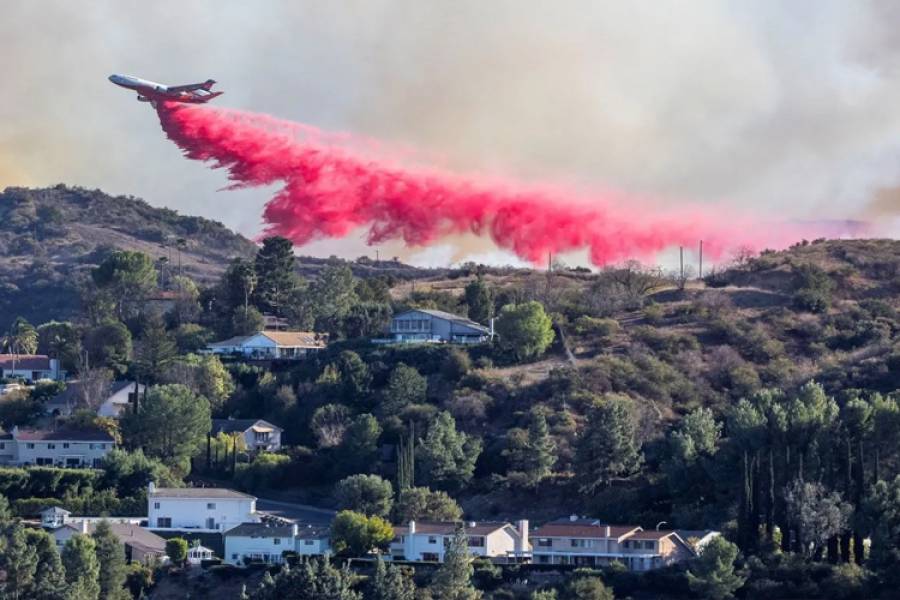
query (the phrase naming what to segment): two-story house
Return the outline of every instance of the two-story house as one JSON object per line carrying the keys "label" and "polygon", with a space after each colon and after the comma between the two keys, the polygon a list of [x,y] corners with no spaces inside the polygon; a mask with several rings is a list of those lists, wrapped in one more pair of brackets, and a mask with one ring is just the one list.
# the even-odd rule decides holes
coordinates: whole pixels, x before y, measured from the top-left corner
{"label": "two-story house", "polygon": [[261,562],[269,564],[279,564],[283,562],[283,552],[288,551],[293,552],[295,548],[295,542],[298,531],[298,524],[277,524],[261,522],[257,523],[243,523],[226,531],[224,535],[224,560],[230,564],[243,565],[252,562]]}
{"label": "two-story house", "polygon": [[520,520],[516,526],[506,522],[469,522],[464,524],[449,522],[422,522],[410,521],[407,526],[394,527],[395,537],[390,546],[391,558],[419,561],[443,562],[446,549],[456,534],[457,528],[462,526],[468,538],[468,549],[473,556],[488,558],[498,562],[517,562],[525,560],[531,556],[531,546],[529,542],[528,520]]}
{"label": "two-story house", "polygon": [[115,447],[115,440],[108,432],[97,429],[81,429],[37,430],[14,427],[10,433],[0,434],[0,464],[19,465],[57,466],[74,468],[81,467],[99,467],[104,457]]}
{"label": "two-story house", "polygon": [[390,326],[390,334],[394,342],[414,343],[419,342],[458,343],[462,344],[483,342],[490,339],[491,333],[490,329],[468,318],[438,310],[426,309],[412,309],[393,316]]}
{"label": "two-story house", "polygon": [[211,435],[215,436],[222,432],[231,435],[239,435],[244,439],[247,449],[253,452],[262,451],[275,452],[281,449],[281,436],[283,429],[267,421],[260,419],[212,419]]}
{"label": "two-story house", "polygon": [[256,497],[225,488],[158,488],[151,482],[148,487],[148,524],[151,529],[166,530],[200,530],[208,532],[223,532],[243,523],[255,523],[260,521],[260,517],[256,510]]}
{"label": "two-story house", "polygon": [[695,556],[693,549],[673,531],[645,531],[639,526],[608,525],[595,520],[571,518],[547,523],[533,531],[533,562],[540,564],[552,564],[599,567],[619,562],[630,570],[641,571],[657,568]]}

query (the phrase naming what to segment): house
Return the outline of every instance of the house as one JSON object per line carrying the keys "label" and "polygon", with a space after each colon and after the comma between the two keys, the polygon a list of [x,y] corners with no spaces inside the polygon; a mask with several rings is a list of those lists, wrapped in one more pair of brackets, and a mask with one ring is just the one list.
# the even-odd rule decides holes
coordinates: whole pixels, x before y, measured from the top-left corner
{"label": "house", "polygon": [[531,546],[529,542],[528,520],[521,520],[514,526],[506,522],[471,522],[463,524],[450,522],[422,522],[410,521],[407,526],[394,527],[395,537],[390,546],[391,558],[418,561],[443,562],[446,549],[452,539],[456,534],[457,528],[462,525],[468,538],[468,549],[473,556],[488,558],[498,562],[517,562],[525,560],[531,556]]}
{"label": "house", "polygon": [[[108,388],[104,390],[97,406],[97,415],[103,417],[118,418],[134,404],[136,383],[131,381],[115,381],[110,384]],[[84,390],[81,382],[76,380],[68,382],[65,390],[50,400],[45,405],[45,413],[51,416],[68,416],[80,408],[85,407],[84,398]],[[143,394],[146,386],[142,384],[137,384],[137,395]]]}
{"label": "house", "polygon": [[223,532],[242,523],[259,522],[260,518],[256,511],[256,497],[225,488],[158,488],[151,482],[148,486],[148,522],[150,528],[166,530],[202,530],[208,532]]}
{"label": "house", "polygon": [[548,523],[535,530],[533,536],[533,562],[539,564],[554,564],[593,567],[602,567],[618,561],[631,571],[645,571],[695,557],[693,549],[674,531],[644,531],[641,527],[629,525],[624,526],[603,524],[599,521],[574,517]]}
{"label": "house", "polygon": [[720,532],[712,530],[682,530],[675,530],[680,538],[686,542],[698,555],[712,539],[722,534]]}
{"label": "house", "polygon": [[268,360],[277,359],[301,359],[326,347],[327,336],[311,332],[289,331],[260,331],[252,335],[235,337],[222,341],[212,343],[206,346],[205,352],[220,355],[233,355],[248,359]]}
{"label": "house", "polygon": [[99,467],[103,459],[115,446],[115,440],[108,432],[97,429],[84,429],[36,430],[14,427],[10,433],[0,434],[0,464],[76,467]]}
{"label": "house", "polygon": [[5,354],[0,354],[0,378],[11,379],[23,379],[31,381],[48,380],[62,381],[65,377],[65,372],[61,370],[59,360],[45,355]]}
{"label": "house", "polygon": [[277,452],[281,447],[281,436],[283,429],[269,422],[259,419],[212,419],[211,435],[215,436],[221,433],[242,436],[249,451],[260,451]]}
{"label": "house", "polygon": [[197,545],[190,548],[187,553],[187,560],[190,565],[201,565],[203,560],[209,560],[215,557],[213,549],[211,549],[201,545]]}
{"label": "house", "polygon": [[139,526],[140,519],[95,517],[71,517],[71,513],[59,507],[51,507],[41,511],[41,526],[49,530],[55,541],[57,548],[61,551],[69,539],[76,534],[92,535],[101,521],[107,521],[113,533],[124,546],[126,558],[129,562],[139,562],[145,564],[162,560],[165,556],[165,544],[166,540]]}
{"label": "house", "polygon": [[320,556],[331,554],[332,550],[330,544],[330,527],[324,526],[307,524],[298,526],[298,531],[295,537],[294,549],[297,554],[307,556],[315,555]]}
{"label": "house", "polygon": [[251,562],[262,562],[268,564],[279,564],[283,562],[283,552],[288,551],[294,551],[298,528],[297,524],[256,523],[242,523],[224,533],[225,554],[224,561],[236,565],[245,565]]}
{"label": "house", "polygon": [[408,343],[421,342],[456,343],[478,343],[486,341],[491,338],[491,330],[484,326],[467,318],[438,310],[426,309],[412,309],[393,316],[390,327],[391,338],[395,342],[404,342]]}

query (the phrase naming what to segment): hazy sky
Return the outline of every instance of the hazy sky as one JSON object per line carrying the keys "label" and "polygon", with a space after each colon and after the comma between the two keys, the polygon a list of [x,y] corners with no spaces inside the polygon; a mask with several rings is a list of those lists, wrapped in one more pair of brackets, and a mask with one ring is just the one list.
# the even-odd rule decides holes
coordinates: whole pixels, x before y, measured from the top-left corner
{"label": "hazy sky", "polygon": [[[226,94],[215,101],[224,106],[264,112],[331,130],[351,132],[418,149],[447,166],[612,188],[670,200],[744,207],[777,218],[871,218],[892,221],[900,208],[900,55],[900,2],[835,1],[655,1],[650,2],[450,0],[268,1],[95,1],[1,0],[0,11],[0,186],[66,183],[143,197],[150,203],[217,219],[249,236],[259,231],[261,207],[271,190],[220,192],[226,176],[184,159],[164,137],[152,109],[105,79],[116,71],[176,85],[215,78]],[[359,239],[316,243],[306,251],[356,256],[365,250]],[[447,247],[430,251],[432,259],[448,259],[455,253]]]}

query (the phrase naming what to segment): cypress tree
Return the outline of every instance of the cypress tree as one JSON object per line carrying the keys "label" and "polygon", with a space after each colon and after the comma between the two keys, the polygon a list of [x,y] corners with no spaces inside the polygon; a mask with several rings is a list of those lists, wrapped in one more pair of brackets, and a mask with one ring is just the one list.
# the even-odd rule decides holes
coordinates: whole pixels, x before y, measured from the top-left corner
{"label": "cypress tree", "polygon": [[68,587],[65,577],[66,573],[59,553],[56,547],[54,539],[47,533],[43,531],[31,531],[29,535],[29,544],[36,549],[38,562],[34,585],[33,599],[38,600],[68,600]]}
{"label": "cypress tree", "polygon": [[93,536],[96,547],[96,553],[99,566],[99,582],[101,597],[107,600],[126,600],[130,594],[125,590],[126,570],[124,547],[113,532],[109,523],[103,519],[96,527]]}
{"label": "cypress tree", "polygon": [[100,568],[96,553],[96,545],[91,537],[77,533],[67,541],[62,553],[62,561],[66,571],[66,580],[70,587],[69,600],[98,600],[100,596],[99,574]]}
{"label": "cypress tree", "polygon": [[468,538],[463,528],[459,527],[446,550],[443,563],[434,574],[430,588],[433,596],[442,600],[476,600],[482,597],[481,592],[475,589],[471,581],[474,570],[468,550]]}
{"label": "cypress tree", "polygon": [[24,526],[20,521],[16,520],[5,524],[0,535],[0,571],[5,572],[5,577],[0,583],[0,597],[16,600],[29,598],[33,597],[35,578],[38,565],[38,557],[35,548],[29,544]]}
{"label": "cypress tree", "polygon": [[386,566],[385,562],[380,556],[377,561],[375,574],[371,581],[368,592],[367,600],[415,600],[416,594],[416,587],[414,582],[404,569],[394,564]]}

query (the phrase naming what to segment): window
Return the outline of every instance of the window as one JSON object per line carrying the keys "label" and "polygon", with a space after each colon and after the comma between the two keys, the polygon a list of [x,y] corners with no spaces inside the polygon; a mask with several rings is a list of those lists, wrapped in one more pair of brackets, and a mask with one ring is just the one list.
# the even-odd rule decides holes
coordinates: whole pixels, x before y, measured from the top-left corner
{"label": "window", "polygon": [[154,509],[160,509],[160,503],[158,502],[154,502]]}
{"label": "window", "polygon": [[63,443],[63,447],[64,449],[68,449],[70,446],[70,444],[68,443]]}
{"label": "window", "polygon": [[437,537],[435,536],[429,536],[428,539],[428,543],[431,544],[436,544],[437,542]]}
{"label": "window", "polygon": [[35,448],[35,444],[33,443],[27,443],[26,446],[27,449],[33,449]]}
{"label": "window", "polygon": [[162,528],[171,528],[171,518],[167,517],[158,517],[157,520],[157,527]]}
{"label": "window", "polygon": [[645,541],[644,544],[644,548],[652,550],[654,547],[654,542],[652,541]]}
{"label": "window", "polygon": [[68,457],[70,458],[66,458],[66,462],[65,463],[67,467],[77,467],[81,465],[81,459],[77,457]]}
{"label": "window", "polygon": [[537,543],[538,547],[552,547],[552,540],[548,538],[538,538]]}
{"label": "window", "polygon": [[310,546],[314,544],[314,541],[309,539],[305,540],[304,541],[304,545]]}
{"label": "window", "polygon": [[207,510],[215,510],[216,508],[216,504],[214,503],[207,503]]}
{"label": "window", "polygon": [[232,560],[236,561],[237,560],[239,555],[235,553],[233,553],[232,556]]}
{"label": "window", "polygon": [[469,536],[468,541],[468,547],[484,547],[485,543],[485,538],[481,536]]}
{"label": "window", "polygon": [[35,459],[38,466],[52,465],[54,461],[50,458],[43,457],[39,457]]}
{"label": "window", "polygon": [[6,445],[4,442],[0,442],[0,449],[5,449]]}
{"label": "window", "polygon": [[281,539],[279,538],[274,538],[273,543],[275,545],[280,545],[281,543]]}
{"label": "window", "polygon": [[94,458],[93,461],[93,467],[96,468],[101,468],[103,464],[103,460],[99,458]]}
{"label": "window", "polygon": [[89,448],[90,450],[94,450],[95,448],[95,444],[91,443],[89,443]]}
{"label": "window", "polygon": [[48,449],[55,449],[56,447],[55,443],[48,443],[47,446]]}

